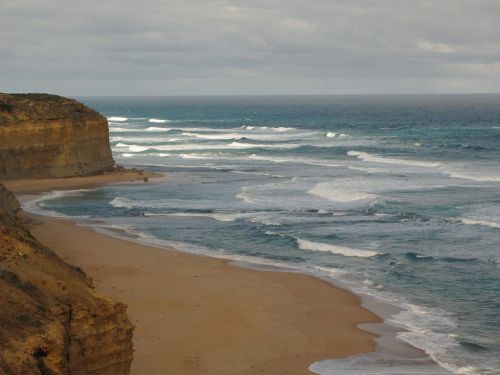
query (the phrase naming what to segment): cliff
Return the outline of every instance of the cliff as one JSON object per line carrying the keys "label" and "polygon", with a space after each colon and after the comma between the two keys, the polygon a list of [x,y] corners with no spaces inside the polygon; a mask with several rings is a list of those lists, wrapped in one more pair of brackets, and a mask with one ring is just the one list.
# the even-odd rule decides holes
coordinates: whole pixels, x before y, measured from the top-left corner
{"label": "cliff", "polygon": [[107,120],[97,112],[74,100],[54,95],[42,94],[0,94],[0,179],[87,176],[101,173],[111,169],[114,164],[111,153]]}
{"label": "cliff", "polygon": [[129,373],[133,353],[132,344],[133,327],[126,315],[125,306],[100,295],[93,287],[91,280],[78,268],[69,265],[33,237],[19,216],[19,204],[13,195],[0,184],[0,368],[0,374],[11,375],[116,375]]}

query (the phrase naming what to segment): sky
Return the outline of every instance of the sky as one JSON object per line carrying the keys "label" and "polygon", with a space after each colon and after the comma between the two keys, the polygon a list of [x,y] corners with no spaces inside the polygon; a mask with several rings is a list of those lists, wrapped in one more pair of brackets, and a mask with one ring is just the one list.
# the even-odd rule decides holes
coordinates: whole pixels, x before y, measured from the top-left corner
{"label": "sky", "polygon": [[48,92],[73,96],[96,95],[208,95],[299,94],[500,93],[500,0],[100,0],[0,0],[0,92]]}

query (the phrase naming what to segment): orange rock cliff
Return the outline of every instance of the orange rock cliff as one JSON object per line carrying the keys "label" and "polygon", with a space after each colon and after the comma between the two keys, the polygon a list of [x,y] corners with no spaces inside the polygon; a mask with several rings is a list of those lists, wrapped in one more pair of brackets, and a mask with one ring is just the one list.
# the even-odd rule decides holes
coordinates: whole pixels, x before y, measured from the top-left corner
{"label": "orange rock cliff", "polygon": [[[82,270],[65,262],[57,255],[34,238],[28,229],[18,201],[13,194],[0,183],[0,375],[129,375],[133,352],[132,341],[133,326],[127,317],[125,305],[107,298],[95,290],[91,281]],[[107,123],[103,117],[74,100],[45,95],[0,95],[0,179],[23,177],[69,176],[93,174],[112,168],[113,162],[109,145]]]}
{"label": "orange rock cliff", "polygon": [[114,164],[111,153],[107,120],[97,112],[74,100],[54,95],[42,94],[0,94],[0,179],[57,177],[84,176],[98,174],[111,169]]}
{"label": "orange rock cliff", "polygon": [[126,315],[124,305],[106,298],[94,290],[91,280],[78,268],[67,264],[53,252],[41,244],[32,236],[19,216],[19,205],[13,194],[0,185],[0,374],[11,375],[50,375],[54,374],[73,375],[125,375],[129,373],[132,357],[132,335],[133,327]]}

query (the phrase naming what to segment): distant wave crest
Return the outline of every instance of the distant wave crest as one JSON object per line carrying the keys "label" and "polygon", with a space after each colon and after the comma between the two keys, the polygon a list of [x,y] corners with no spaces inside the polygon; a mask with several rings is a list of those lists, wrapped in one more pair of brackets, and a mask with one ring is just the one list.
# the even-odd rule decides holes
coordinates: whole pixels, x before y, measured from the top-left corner
{"label": "distant wave crest", "polygon": [[130,118],[122,117],[114,116],[112,117],[108,117],[107,119],[108,121],[117,122],[124,122],[128,120]]}
{"label": "distant wave crest", "polygon": [[166,123],[170,121],[166,119],[160,119],[152,118],[148,120],[150,121],[148,122],[153,123]]}

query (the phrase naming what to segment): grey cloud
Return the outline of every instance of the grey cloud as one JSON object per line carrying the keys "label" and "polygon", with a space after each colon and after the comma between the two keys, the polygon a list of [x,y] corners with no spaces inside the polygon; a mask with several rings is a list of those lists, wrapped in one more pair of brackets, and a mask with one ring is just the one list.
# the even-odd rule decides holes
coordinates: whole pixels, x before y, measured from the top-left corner
{"label": "grey cloud", "polygon": [[256,0],[252,1],[236,0],[108,0],[77,2],[69,0],[0,0],[0,91],[53,91],[70,95],[115,94],[164,94],[347,93],[425,92],[500,92],[500,3],[496,0],[418,0],[414,1],[394,0]]}

